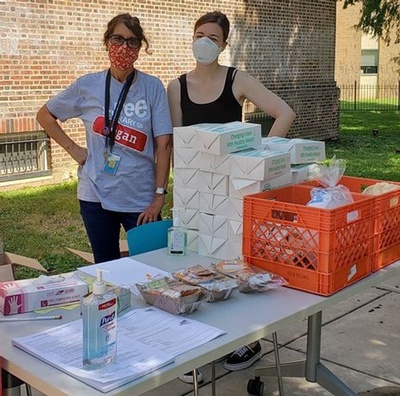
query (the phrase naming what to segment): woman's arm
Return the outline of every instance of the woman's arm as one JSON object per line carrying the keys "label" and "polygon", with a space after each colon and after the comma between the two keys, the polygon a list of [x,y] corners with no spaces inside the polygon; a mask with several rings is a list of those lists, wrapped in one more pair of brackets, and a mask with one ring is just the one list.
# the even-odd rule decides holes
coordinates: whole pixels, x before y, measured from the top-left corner
{"label": "woman's arm", "polygon": [[37,114],[37,120],[44,129],[47,134],[69,153],[69,154],[79,165],[83,165],[85,163],[87,156],[87,149],[82,147],[78,145],[66,134],[57,121],[57,119],[51,114],[46,105],[44,105]]}
{"label": "woman's arm", "polygon": [[176,79],[171,81],[168,85],[167,90],[169,104],[171,115],[173,126],[176,127],[182,126],[183,121],[182,120],[182,116],[180,88],[180,83],[178,79]]}
{"label": "woman's arm", "polygon": [[247,99],[267,114],[275,118],[275,121],[270,131],[268,136],[280,136],[285,137],[296,115],[287,103],[278,96],[266,88],[263,84],[247,73],[242,71],[238,71],[233,86],[233,92],[236,98],[242,101]]}
{"label": "woman's arm", "polygon": [[[167,189],[170,170],[172,147],[172,135],[168,134],[169,135],[163,135],[155,138],[156,171],[155,180],[155,187],[162,187],[166,190]],[[165,202],[165,195],[154,193],[153,201],[147,209],[139,215],[137,225],[152,221],[156,221]]]}

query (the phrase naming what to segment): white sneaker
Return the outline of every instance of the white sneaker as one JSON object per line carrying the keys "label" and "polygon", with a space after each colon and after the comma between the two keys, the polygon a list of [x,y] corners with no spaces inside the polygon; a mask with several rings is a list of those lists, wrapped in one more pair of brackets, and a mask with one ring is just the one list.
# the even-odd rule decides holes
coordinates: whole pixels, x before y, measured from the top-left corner
{"label": "white sneaker", "polygon": [[[178,377],[181,381],[189,384],[193,384],[194,381],[193,376],[193,371],[189,371],[191,372],[186,373],[183,375]],[[196,368],[197,379],[198,383],[201,383],[203,381],[203,377],[202,373],[198,370]]]}

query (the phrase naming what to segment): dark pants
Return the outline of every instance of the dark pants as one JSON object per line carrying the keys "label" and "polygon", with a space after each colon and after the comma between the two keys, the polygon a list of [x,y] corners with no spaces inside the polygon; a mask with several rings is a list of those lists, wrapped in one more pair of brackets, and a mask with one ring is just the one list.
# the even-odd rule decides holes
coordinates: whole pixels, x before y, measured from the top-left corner
{"label": "dark pants", "polygon": [[94,257],[95,263],[98,263],[117,259],[121,257],[119,242],[120,238],[121,224],[126,231],[135,227],[140,213],[116,212],[103,209],[100,203],[89,202],[80,200],[80,210],[92,249]]}

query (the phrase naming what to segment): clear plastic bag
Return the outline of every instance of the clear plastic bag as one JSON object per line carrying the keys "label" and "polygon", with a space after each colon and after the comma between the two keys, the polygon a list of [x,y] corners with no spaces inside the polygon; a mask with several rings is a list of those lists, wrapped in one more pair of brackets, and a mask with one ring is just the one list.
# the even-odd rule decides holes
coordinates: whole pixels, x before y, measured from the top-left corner
{"label": "clear plastic bag", "polygon": [[346,165],[346,160],[333,158],[317,165],[314,170],[316,179],[323,187],[317,187],[312,189],[310,193],[311,195],[311,200],[306,204],[309,206],[325,209],[333,209],[348,204],[353,203],[354,201],[349,189],[342,185],[338,184],[345,171]]}
{"label": "clear plastic bag", "polygon": [[288,284],[283,277],[266,271],[262,269],[248,264],[240,260],[231,260],[229,261],[222,261],[213,265],[213,268],[217,271],[225,275],[233,277],[237,280],[240,292],[245,293],[263,292]]}
{"label": "clear plastic bag", "polygon": [[236,280],[230,277],[224,275],[200,264],[171,273],[175,279],[191,284],[199,286],[210,292],[210,298],[209,302],[211,302],[228,299],[233,291],[237,289],[238,285]]}

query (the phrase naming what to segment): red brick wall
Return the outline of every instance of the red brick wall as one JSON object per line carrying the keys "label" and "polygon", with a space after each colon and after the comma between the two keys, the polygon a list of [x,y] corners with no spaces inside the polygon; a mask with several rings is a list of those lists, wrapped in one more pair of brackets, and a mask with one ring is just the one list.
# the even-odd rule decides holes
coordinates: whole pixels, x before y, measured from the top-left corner
{"label": "red brick wall", "polygon": [[[289,135],[321,139],[335,137],[338,133],[338,94],[334,80],[336,0],[227,0],[135,1],[118,1],[88,0],[84,1],[20,0],[16,1],[0,1],[0,106],[1,112],[0,133],[36,130],[41,128],[35,122],[36,112],[50,97],[64,88],[78,76],[108,67],[108,60],[102,44],[102,37],[107,21],[118,13],[128,12],[140,18],[154,53],[150,56],[143,52],[137,64],[138,68],[161,78],[165,85],[172,79],[195,66],[190,49],[193,25],[196,19],[205,12],[217,9],[227,14],[231,22],[229,45],[220,58],[222,63],[236,66],[248,71],[289,103],[298,115]],[[53,142],[51,147],[55,182],[64,178],[75,165],[65,153]],[[65,124],[66,131],[83,143],[84,136],[79,121],[72,120]]]}

